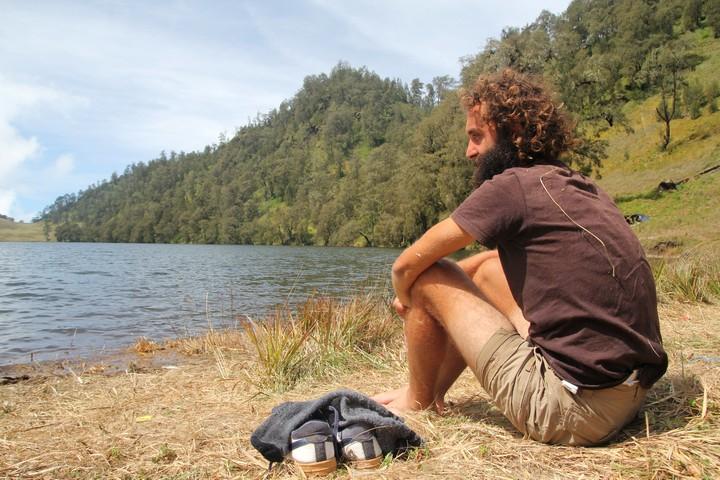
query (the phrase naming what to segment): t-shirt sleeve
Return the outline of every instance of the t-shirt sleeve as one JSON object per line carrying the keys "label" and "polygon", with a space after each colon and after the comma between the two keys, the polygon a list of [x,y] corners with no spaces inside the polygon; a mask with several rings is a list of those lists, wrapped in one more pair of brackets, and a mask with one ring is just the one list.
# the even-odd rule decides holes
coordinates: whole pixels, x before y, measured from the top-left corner
{"label": "t-shirt sleeve", "polygon": [[464,230],[474,237],[477,241],[489,248],[495,248],[501,241],[514,237],[519,232],[525,213],[525,200],[516,175],[511,172],[506,172],[486,181],[472,192],[464,202],[451,214],[451,218]]}

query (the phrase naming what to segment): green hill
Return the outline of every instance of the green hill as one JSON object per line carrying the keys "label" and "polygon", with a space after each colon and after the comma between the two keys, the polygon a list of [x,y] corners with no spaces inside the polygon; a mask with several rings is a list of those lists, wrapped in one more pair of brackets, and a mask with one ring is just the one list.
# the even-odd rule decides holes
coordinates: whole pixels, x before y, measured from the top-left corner
{"label": "green hill", "polygon": [[[649,216],[650,220],[633,226],[647,249],[661,251],[668,245],[697,246],[720,239],[720,223],[715,206],[720,196],[720,169],[696,178],[701,171],[720,164],[720,111],[713,112],[710,105],[703,105],[699,118],[693,119],[687,114],[672,121],[672,140],[666,151],[659,148],[662,125],[657,121],[655,110],[660,98],[655,95],[641,101],[630,102],[623,108],[633,131],[629,133],[619,129],[608,130],[602,137],[608,141],[608,157],[604,160],[599,183],[615,197],[621,210],[627,215],[639,213]],[[709,29],[700,29],[687,35],[695,48],[706,60],[687,74],[686,82],[707,85],[717,81],[717,73],[720,69],[720,39],[713,38]],[[658,183],[669,180],[677,182],[687,179],[676,191],[657,192]]]}
{"label": "green hill", "polygon": [[[441,76],[425,84],[416,78],[409,85],[340,63],[330,74],[309,75],[296,95],[229,138],[198,152],[161,154],[158,159],[129,166],[124,172],[76,194],[64,195],[45,210],[43,217],[57,225],[57,240],[80,241],[406,246],[429,227],[450,213],[469,192],[470,164],[464,158],[463,120],[454,80]],[[670,0],[574,0],[561,16],[543,12],[535,22],[522,28],[506,28],[499,39],[491,39],[481,51],[464,59],[461,84],[467,84],[480,74],[508,67],[546,78],[578,122],[577,133],[585,143],[565,159],[582,171],[601,175],[600,184],[617,198],[623,212],[648,214],[652,219],[635,227],[648,248],[669,239],[688,246],[716,238],[718,229],[709,207],[717,191],[717,173],[684,183],[676,193],[653,194],[660,180],[682,180],[720,162],[720,115],[716,112],[720,94],[715,73],[720,69],[720,8],[713,2]],[[675,113],[665,115],[670,124],[670,138],[664,138],[665,124],[658,121],[658,106],[677,106]]]}
{"label": "green hill", "polygon": [[[628,102],[624,107],[629,124],[634,131],[628,134],[621,129],[608,130],[603,137],[609,142],[607,158],[603,163],[601,184],[612,194],[625,195],[643,192],[656,186],[661,181],[667,179],[679,180],[695,174],[710,166],[720,163],[720,113],[709,111],[708,105],[702,107],[700,117],[693,119],[687,114],[672,121],[672,140],[666,152],[658,148],[661,126],[656,117],[655,109],[660,98],[655,95],[641,101]],[[709,28],[695,31],[689,38],[696,42],[695,51],[707,59],[687,74],[686,81],[706,86],[718,81],[717,73],[720,69],[720,39],[712,38]]]}
{"label": "green hill", "polygon": [[29,223],[21,223],[0,217],[0,242],[40,241],[47,241],[43,230],[43,222]]}
{"label": "green hill", "polygon": [[[164,155],[148,163],[132,164],[125,172],[77,194],[64,195],[45,211],[44,217],[57,224],[57,240],[128,242],[289,244],[396,246],[411,242],[468,194],[470,185],[460,180],[469,177],[470,165],[463,159],[462,116],[455,93],[449,90],[446,79],[439,78],[429,85],[414,80],[410,86],[341,63],[330,73],[307,77],[301,90],[294,97],[237,132],[235,136],[198,152]],[[438,157],[448,157],[448,162],[438,162]]]}
{"label": "green hill", "polygon": [[705,246],[720,239],[720,221],[718,217],[716,205],[720,194],[720,171],[687,182],[679,187],[677,191],[664,192],[653,198],[645,198],[641,195],[628,198],[619,202],[619,206],[626,215],[640,213],[649,216],[649,221],[634,225],[637,234],[646,248],[656,253],[664,253],[668,248]]}

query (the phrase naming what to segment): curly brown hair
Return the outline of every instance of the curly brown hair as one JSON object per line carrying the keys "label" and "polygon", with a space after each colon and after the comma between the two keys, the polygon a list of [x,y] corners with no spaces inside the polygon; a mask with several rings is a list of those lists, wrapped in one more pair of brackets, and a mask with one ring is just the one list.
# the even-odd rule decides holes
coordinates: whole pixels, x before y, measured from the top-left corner
{"label": "curly brown hair", "polygon": [[555,160],[566,151],[571,150],[575,143],[570,122],[561,105],[553,101],[552,95],[539,79],[508,69],[494,74],[480,76],[471,88],[461,90],[461,102],[468,111],[481,104],[485,106],[484,120],[493,123],[502,137],[509,140],[515,146],[520,164],[529,165],[544,160]]}

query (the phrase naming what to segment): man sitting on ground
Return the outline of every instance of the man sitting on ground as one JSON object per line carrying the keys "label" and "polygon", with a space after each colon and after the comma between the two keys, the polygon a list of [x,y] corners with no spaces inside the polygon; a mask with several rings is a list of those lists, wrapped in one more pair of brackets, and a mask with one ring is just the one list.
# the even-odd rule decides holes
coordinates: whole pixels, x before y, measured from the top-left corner
{"label": "man sitting on ground", "polygon": [[[649,388],[663,375],[668,365],[660,334],[653,277],[641,245],[610,198],[591,181],[557,159],[573,145],[569,123],[541,84],[509,69],[495,75],[481,77],[461,96],[467,112],[468,158],[476,164],[474,192],[447,219],[434,226],[399,256],[393,267],[394,307],[404,320],[410,383],[403,388],[378,395],[374,398],[396,412],[432,408],[443,411],[445,393],[468,365],[505,416],[527,437],[547,443],[593,445],[607,441],[636,416]],[[443,258],[475,241],[492,249],[456,263]]]}

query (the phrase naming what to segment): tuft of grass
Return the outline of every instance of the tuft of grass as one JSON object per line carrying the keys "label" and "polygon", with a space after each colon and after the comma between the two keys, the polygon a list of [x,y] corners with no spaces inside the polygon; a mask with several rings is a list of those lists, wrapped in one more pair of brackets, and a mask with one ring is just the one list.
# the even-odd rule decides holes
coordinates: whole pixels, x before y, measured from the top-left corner
{"label": "tuft of grass", "polygon": [[395,337],[399,330],[399,324],[393,318],[385,299],[372,295],[362,295],[345,302],[326,298],[310,298],[293,313],[285,307],[276,311],[274,316],[263,322],[248,322],[245,328],[250,342],[256,351],[261,374],[259,383],[278,391],[284,391],[290,388],[299,380],[307,376],[320,377],[339,370],[355,361],[371,358],[370,354],[380,350]]}
{"label": "tuft of grass", "polygon": [[662,192],[658,188],[654,188],[648,191],[634,194],[624,195],[618,195],[614,197],[614,201],[619,204],[620,203],[625,203],[630,202],[636,200],[657,200],[662,196]]}
{"label": "tuft of grass", "polygon": [[304,346],[309,337],[311,332],[302,330],[290,315],[286,321],[282,312],[276,312],[275,316],[263,322],[256,323],[251,320],[246,324],[245,328],[249,341],[254,347],[258,356],[260,384],[272,386],[275,390],[283,391],[291,387],[296,380],[308,373],[309,358]]}
{"label": "tuft of grass", "polygon": [[14,404],[8,400],[4,400],[0,406],[0,413],[4,414],[8,414],[12,412],[15,408]]}
{"label": "tuft of grass", "polygon": [[165,443],[160,445],[158,453],[152,459],[153,463],[172,463],[178,456],[176,452]]}
{"label": "tuft of grass", "polygon": [[220,330],[210,329],[204,335],[193,337],[188,337],[166,341],[164,344],[165,348],[173,349],[185,355],[200,355],[209,353],[217,356],[218,349],[244,352],[247,346],[247,342],[245,334],[242,330],[228,328]]}
{"label": "tuft of grass", "polygon": [[162,346],[155,342],[145,337],[141,337],[136,340],[135,344],[131,348],[131,350],[137,353],[142,354],[152,353],[163,348]]}
{"label": "tuft of grass", "polygon": [[112,462],[121,460],[124,456],[122,451],[119,447],[115,446],[113,446],[107,451],[106,456],[107,459]]}
{"label": "tuft of grass", "polygon": [[672,260],[662,258],[654,260],[652,265],[659,297],[661,301],[675,301],[687,303],[712,303],[713,298],[720,298],[720,263],[705,258],[689,257],[685,256]]}

